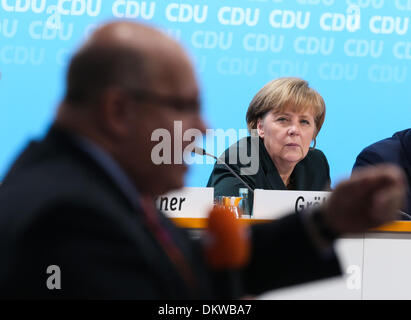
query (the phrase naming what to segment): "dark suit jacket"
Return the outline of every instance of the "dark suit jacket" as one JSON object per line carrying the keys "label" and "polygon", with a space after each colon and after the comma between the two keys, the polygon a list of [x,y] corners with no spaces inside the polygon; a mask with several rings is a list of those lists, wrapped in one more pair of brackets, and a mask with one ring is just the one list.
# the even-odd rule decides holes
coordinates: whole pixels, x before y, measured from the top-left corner
{"label": "dark suit jacket", "polygon": [[[208,267],[204,259],[201,246],[159,212],[162,223],[172,234],[175,241],[191,266],[197,279],[197,289],[191,292],[176,269],[143,222],[142,211],[134,208],[128,199],[93,158],[84,152],[72,141],[66,132],[53,127],[43,141],[31,143],[13,165],[0,189],[0,298],[108,298],[171,299],[235,297],[244,294],[257,294],[270,289],[339,274],[340,270],[336,257],[322,257],[311,243],[299,216],[291,215],[275,222],[254,227],[252,231],[252,261],[239,274],[242,288],[230,296],[224,282],[232,273],[215,272]],[[49,276],[46,272],[49,265],[58,265],[61,271],[61,290],[49,290],[45,284]]]}
{"label": "dark suit jacket", "polygon": [[[287,190],[275,166],[264,145],[261,138],[258,146],[259,152],[259,167],[257,173],[250,175],[241,175],[241,169],[249,166],[246,164],[242,164],[239,157],[240,152],[247,152],[243,149],[248,148],[248,154],[250,154],[251,146],[251,137],[242,138],[242,142],[238,142],[226,150],[221,157],[242,179],[253,189],[282,190]],[[290,178],[295,190],[321,191],[330,189],[330,183],[329,166],[326,158],[320,150],[316,149],[310,149],[306,157],[297,164],[294,169]],[[207,184],[208,187],[214,187],[214,196],[239,196],[238,192],[239,188],[244,188],[244,184],[240,181],[222,164],[216,163]],[[236,163],[230,165],[230,152],[235,151],[238,157]],[[251,208],[253,204],[252,195],[249,199]]]}
{"label": "dark suit jacket", "polygon": [[411,129],[405,129],[407,130],[400,131],[396,133],[391,137],[377,142],[363,149],[357,157],[353,167],[353,171],[358,168],[366,166],[373,165],[380,163],[391,163],[400,166],[404,171],[407,177],[408,183],[408,189],[406,203],[406,207],[402,210],[411,215],[411,195],[410,191],[411,185]]}

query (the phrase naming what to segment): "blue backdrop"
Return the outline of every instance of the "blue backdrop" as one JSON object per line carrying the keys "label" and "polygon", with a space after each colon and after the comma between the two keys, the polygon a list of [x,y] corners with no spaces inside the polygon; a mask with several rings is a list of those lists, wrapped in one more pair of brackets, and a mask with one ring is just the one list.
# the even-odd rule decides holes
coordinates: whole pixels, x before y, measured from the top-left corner
{"label": "blue backdrop", "polygon": [[[411,0],[224,0],[145,1],[121,0],[1,0],[0,5],[0,181],[4,176],[8,166],[29,139],[39,137],[44,134],[52,119],[64,89],[64,76],[70,55],[98,25],[109,20],[124,18],[147,22],[164,29],[182,42],[193,58],[202,90],[203,112],[209,128],[234,129],[246,129],[245,114],[251,98],[269,80],[282,76],[297,76],[305,79],[323,95],[327,106],[326,120],[317,140],[317,147],[324,151],[329,161],[333,183],[349,175],[356,156],[362,148],[399,130],[410,127],[411,84],[410,79],[411,45],[410,28]],[[187,181],[188,186],[204,186],[212,169],[212,164],[192,165]]]}

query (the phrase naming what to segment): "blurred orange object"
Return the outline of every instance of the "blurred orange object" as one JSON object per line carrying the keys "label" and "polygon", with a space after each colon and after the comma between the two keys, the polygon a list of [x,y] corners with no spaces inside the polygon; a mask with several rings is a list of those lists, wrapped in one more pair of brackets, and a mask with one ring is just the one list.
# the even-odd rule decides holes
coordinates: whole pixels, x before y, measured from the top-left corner
{"label": "blurred orange object", "polygon": [[206,259],[213,268],[220,269],[230,269],[241,268],[248,262],[250,254],[250,243],[248,227],[240,222],[233,214],[228,207],[222,206],[215,206],[210,213],[208,220],[208,224],[205,235],[205,243]]}

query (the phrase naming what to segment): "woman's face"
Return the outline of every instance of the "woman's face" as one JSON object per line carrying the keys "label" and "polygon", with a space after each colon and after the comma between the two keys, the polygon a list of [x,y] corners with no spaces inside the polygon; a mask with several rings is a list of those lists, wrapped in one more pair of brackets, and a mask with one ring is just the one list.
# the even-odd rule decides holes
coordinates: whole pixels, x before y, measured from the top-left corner
{"label": "woman's face", "polygon": [[307,155],[312,139],[313,141],[315,130],[315,124],[313,115],[311,111],[300,113],[291,110],[291,108],[287,108],[281,113],[275,113],[271,112],[264,116],[264,118],[258,120],[257,129],[259,136],[264,140],[264,144],[270,156],[276,165],[295,165]]}

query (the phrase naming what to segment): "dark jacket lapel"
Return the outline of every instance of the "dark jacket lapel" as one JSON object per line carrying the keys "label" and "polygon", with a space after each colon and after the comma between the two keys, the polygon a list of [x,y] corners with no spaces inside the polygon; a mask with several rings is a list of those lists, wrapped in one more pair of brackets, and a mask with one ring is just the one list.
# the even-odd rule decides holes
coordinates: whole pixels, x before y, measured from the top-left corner
{"label": "dark jacket lapel", "polygon": [[286,190],[286,187],[283,182],[279,174],[277,169],[267,151],[265,147],[262,139],[260,139],[259,146],[260,154],[261,160],[260,158],[260,163],[262,167],[263,172],[266,178],[266,182],[268,186],[267,190],[268,189],[279,190]]}

